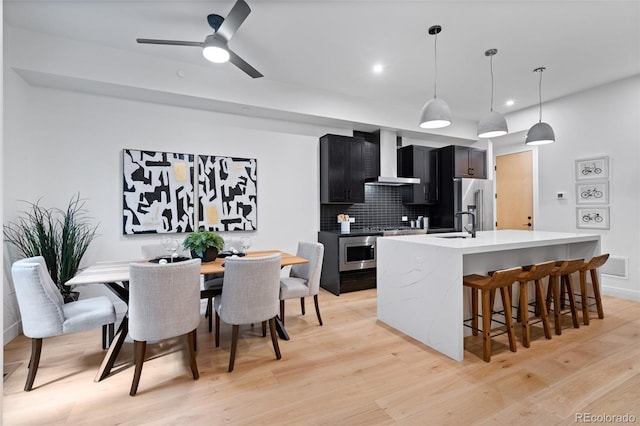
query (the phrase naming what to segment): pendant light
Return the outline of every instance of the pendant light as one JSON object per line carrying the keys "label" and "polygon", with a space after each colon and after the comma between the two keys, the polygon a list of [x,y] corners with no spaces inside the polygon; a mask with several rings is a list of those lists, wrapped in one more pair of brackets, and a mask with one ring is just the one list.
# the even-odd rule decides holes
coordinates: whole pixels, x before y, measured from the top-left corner
{"label": "pendant light", "polygon": [[437,36],[441,31],[442,29],[440,25],[434,25],[428,29],[429,34],[435,36],[434,43],[435,72],[434,85],[434,98],[428,101],[423,107],[420,120],[420,127],[430,129],[440,128],[448,126],[451,124],[451,112],[448,104],[444,101],[437,98]]}
{"label": "pendant light", "polygon": [[479,121],[478,126],[477,136],[481,138],[490,138],[505,135],[508,131],[506,120],[503,115],[497,112],[493,111],[494,89],[493,60],[493,56],[497,54],[497,50],[496,48],[485,51],[485,55],[490,57],[491,92],[490,113],[486,115]]}
{"label": "pendant light", "polygon": [[540,67],[533,70],[540,73],[539,86],[539,122],[530,128],[526,136],[525,143],[527,145],[541,145],[555,142],[555,136],[553,130],[549,124],[542,122],[542,98],[541,94],[542,80],[542,74],[546,67]]}

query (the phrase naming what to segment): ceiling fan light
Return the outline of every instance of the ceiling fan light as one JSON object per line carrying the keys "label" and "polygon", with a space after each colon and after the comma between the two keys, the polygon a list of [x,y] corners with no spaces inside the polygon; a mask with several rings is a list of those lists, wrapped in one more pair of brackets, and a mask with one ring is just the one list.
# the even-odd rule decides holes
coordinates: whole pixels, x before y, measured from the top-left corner
{"label": "ceiling fan light", "polygon": [[216,38],[212,35],[207,36],[203,45],[203,56],[208,60],[215,63],[223,63],[228,61],[230,57],[229,53],[224,42]]}
{"label": "ceiling fan light", "polygon": [[441,99],[433,98],[426,103],[423,108],[420,119],[420,127],[429,129],[442,128],[451,125],[451,112],[447,103]]}
{"label": "ceiling fan light", "polygon": [[551,126],[544,122],[540,122],[532,126],[527,133],[525,141],[525,145],[542,145],[556,142],[555,141],[555,135],[553,130]]}
{"label": "ceiling fan light", "polygon": [[477,136],[481,138],[489,138],[496,137],[504,135],[508,133],[508,129],[506,120],[504,116],[498,112],[492,111],[481,119],[478,125],[478,129]]}

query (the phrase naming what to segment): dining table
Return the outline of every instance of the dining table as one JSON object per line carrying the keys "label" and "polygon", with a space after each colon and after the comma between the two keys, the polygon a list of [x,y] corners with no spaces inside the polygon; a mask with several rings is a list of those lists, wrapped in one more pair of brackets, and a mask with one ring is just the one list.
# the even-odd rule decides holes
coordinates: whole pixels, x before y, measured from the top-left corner
{"label": "dining table", "polygon": [[[143,259],[124,261],[110,261],[98,262],[84,269],[64,284],[71,286],[94,284],[102,284],[108,287],[114,294],[128,305],[129,297],[129,264],[134,263],[144,263],[154,260]],[[99,382],[109,375],[113,367],[128,334],[128,315],[125,314],[111,343],[94,381]],[[307,259],[291,254],[277,250],[265,250],[263,251],[250,251],[246,253],[246,257],[260,257],[280,253],[282,267],[308,263]],[[213,261],[201,263],[201,275],[218,274],[224,274],[224,258],[219,257]],[[279,337],[285,340],[290,339],[281,320],[277,315],[276,320],[276,329]]]}

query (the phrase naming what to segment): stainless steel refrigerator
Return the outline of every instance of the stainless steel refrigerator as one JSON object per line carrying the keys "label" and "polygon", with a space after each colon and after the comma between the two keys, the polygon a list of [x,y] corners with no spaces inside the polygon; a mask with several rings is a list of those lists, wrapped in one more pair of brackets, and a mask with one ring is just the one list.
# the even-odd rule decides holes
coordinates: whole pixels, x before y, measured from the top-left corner
{"label": "stainless steel refrigerator", "polygon": [[[468,211],[474,213],[476,220],[476,231],[490,230],[494,229],[493,210],[494,201],[493,198],[493,180],[481,179],[455,178],[453,183],[454,193],[454,203],[453,214],[462,211]],[[466,228],[471,230],[471,217],[467,215],[455,216],[454,222],[456,231],[462,231]]]}

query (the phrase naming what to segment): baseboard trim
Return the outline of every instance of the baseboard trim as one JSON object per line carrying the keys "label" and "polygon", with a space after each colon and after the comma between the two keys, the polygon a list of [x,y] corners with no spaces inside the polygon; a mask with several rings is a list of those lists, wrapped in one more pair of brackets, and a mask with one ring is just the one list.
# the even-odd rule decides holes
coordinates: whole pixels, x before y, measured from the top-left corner
{"label": "baseboard trim", "polygon": [[15,338],[20,335],[22,331],[21,326],[21,319],[5,329],[3,335],[3,345],[7,345],[10,342]]}
{"label": "baseboard trim", "polygon": [[631,290],[617,287],[613,287],[608,285],[602,285],[602,294],[604,295],[611,296],[634,301],[640,301],[640,291],[636,290]]}

